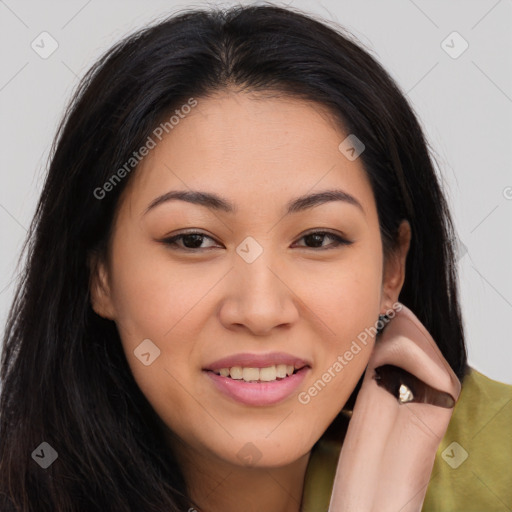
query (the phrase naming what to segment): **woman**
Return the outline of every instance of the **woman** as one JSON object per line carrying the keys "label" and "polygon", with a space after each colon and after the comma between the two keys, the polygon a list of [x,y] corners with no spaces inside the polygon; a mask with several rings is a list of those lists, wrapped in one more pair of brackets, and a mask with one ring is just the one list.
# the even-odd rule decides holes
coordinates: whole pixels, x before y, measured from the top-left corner
{"label": "woman", "polygon": [[[450,216],[418,122],[400,91],[376,61],[344,35],[294,10],[266,6],[187,12],[140,31],[114,46],[86,75],[57,134],[49,172],[30,233],[27,267],[8,320],[3,351],[0,439],[0,488],[4,510],[75,511],[384,510],[439,510],[443,503],[466,511],[471,488],[457,489],[439,451],[452,430],[477,435],[475,415],[490,420],[497,403],[510,419],[510,387],[492,382],[468,367],[458,299]],[[493,478],[494,466],[477,475],[507,507],[511,494]],[[493,506],[480,489],[469,503]],[[474,401],[490,389],[493,403]],[[452,458],[460,462],[462,452],[456,447]]]}

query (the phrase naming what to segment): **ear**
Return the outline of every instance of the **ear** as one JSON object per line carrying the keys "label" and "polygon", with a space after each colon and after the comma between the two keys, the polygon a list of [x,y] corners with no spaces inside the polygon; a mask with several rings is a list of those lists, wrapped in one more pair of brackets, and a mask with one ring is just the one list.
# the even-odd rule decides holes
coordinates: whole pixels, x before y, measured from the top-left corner
{"label": "ear", "polygon": [[381,302],[381,310],[383,313],[393,305],[397,301],[405,279],[405,271],[407,254],[410,246],[411,234],[411,228],[409,222],[403,219],[399,227],[397,246],[388,257],[384,265]]}
{"label": "ear", "polygon": [[94,311],[100,316],[104,318],[114,320],[114,309],[112,303],[108,269],[103,256],[96,252],[92,252],[88,257],[87,263],[89,268],[89,286],[91,305]]}

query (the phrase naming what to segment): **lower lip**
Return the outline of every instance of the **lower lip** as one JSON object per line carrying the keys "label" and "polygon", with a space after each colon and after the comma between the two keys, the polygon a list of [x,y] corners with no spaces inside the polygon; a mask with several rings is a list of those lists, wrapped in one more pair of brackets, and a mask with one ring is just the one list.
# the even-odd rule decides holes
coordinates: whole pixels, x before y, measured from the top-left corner
{"label": "lower lip", "polygon": [[246,405],[259,406],[264,406],[277,403],[289,397],[299,386],[303,381],[310,368],[304,367],[295,373],[283,379],[267,382],[248,382],[221,376],[209,370],[204,371],[213,382],[217,389],[231,398]]}

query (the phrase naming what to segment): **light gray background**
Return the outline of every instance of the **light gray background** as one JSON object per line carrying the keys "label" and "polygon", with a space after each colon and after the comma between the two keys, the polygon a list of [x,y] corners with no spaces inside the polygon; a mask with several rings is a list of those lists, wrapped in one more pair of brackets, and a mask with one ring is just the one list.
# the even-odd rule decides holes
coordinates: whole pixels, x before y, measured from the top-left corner
{"label": "light gray background", "polygon": [[[346,27],[371,51],[391,74],[411,100],[437,156],[461,244],[459,267],[463,310],[471,365],[496,380],[512,383],[512,270],[512,171],[512,0],[446,1],[404,0],[378,1],[378,0],[290,1],[286,3]],[[0,0],[1,67],[0,72],[1,149],[0,156],[0,223],[2,238],[0,256],[0,325],[3,329],[14,291],[16,261],[40,192],[51,142],[65,106],[80,77],[104,51],[123,36],[151,21],[188,7],[229,6],[235,2],[111,1],[88,0],[44,1]],[[455,30],[469,43],[469,48],[456,59],[449,56],[440,44]],[[58,49],[45,60],[30,47],[44,30],[58,42]],[[452,54],[463,47],[457,37],[446,40]]]}

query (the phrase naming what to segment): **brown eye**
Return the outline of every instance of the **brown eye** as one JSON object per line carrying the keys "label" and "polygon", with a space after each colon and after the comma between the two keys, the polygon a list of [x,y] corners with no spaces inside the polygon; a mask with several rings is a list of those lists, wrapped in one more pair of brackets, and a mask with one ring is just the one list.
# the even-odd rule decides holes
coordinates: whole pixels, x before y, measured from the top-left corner
{"label": "brown eye", "polygon": [[[186,232],[161,240],[164,244],[180,250],[189,251],[197,251],[207,249],[211,249],[215,246],[206,247],[202,247],[202,244],[206,238],[215,242],[213,238],[201,232]],[[303,236],[300,240],[304,239],[307,243],[302,247],[314,249],[325,250],[331,249],[343,245],[351,245],[353,242],[333,233],[322,231],[311,232]],[[323,243],[326,238],[334,241],[326,247]]]}
{"label": "brown eye", "polygon": [[[325,250],[337,247],[341,245],[351,245],[353,242],[333,233],[322,231],[315,231],[317,232],[312,232],[305,235],[301,238],[308,242],[308,243],[312,245],[306,245],[307,248],[319,248]],[[331,244],[331,247],[327,246],[322,246],[322,241],[327,237],[335,241]]]}
{"label": "brown eye", "polygon": [[[190,232],[188,233],[184,233],[168,238],[164,239],[163,242],[167,245],[173,246],[181,250],[188,250],[192,251],[200,249],[206,249],[210,247],[201,247],[201,245],[206,238],[212,240],[214,239],[205,234],[200,232]],[[182,245],[178,244],[178,240],[182,242]]]}

